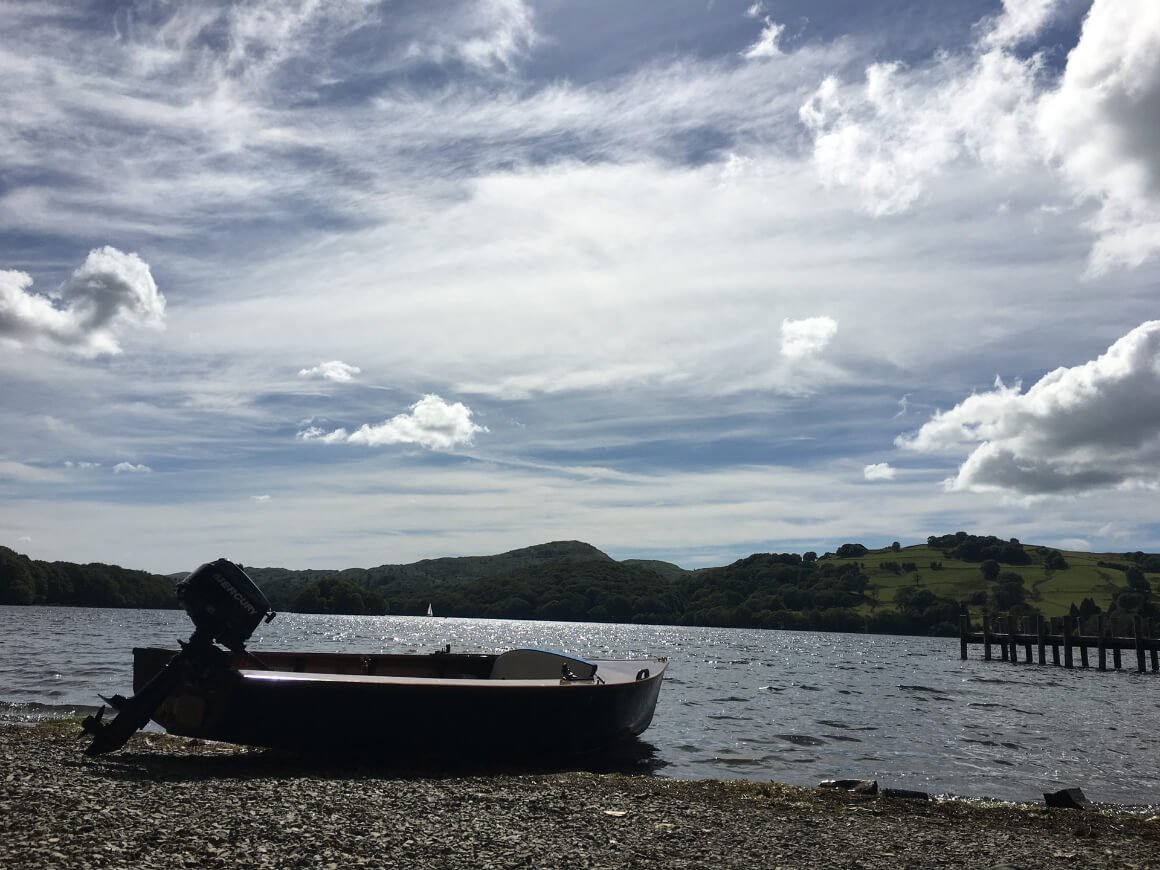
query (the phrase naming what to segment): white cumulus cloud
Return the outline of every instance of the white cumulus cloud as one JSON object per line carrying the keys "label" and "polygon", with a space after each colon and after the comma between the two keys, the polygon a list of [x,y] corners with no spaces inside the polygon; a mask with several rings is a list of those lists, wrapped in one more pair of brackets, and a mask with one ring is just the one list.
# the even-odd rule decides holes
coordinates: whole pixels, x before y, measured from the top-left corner
{"label": "white cumulus cloud", "polygon": [[800,359],[817,354],[825,348],[838,330],[838,321],[826,316],[819,316],[797,320],[784,319],[781,326],[781,354],[790,359]]}
{"label": "white cumulus cloud", "polygon": [[1148,321],[1115,342],[1103,355],[1082,365],[1051,371],[1024,393],[1019,382],[1009,387],[997,380],[993,390],[971,396],[949,411],[938,413],[915,433],[898,437],[897,446],[922,453],[968,452],[967,459],[947,484],[951,490],[997,491],[1020,496],[1037,496],[1118,487],[1156,485],[1160,480],[1160,322]]}
{"label": "white cumulus cloud", "polygon": [[298,373],[299,377],[314,378],[319,378],[337,382],[351,382],[356,375],[361,373],[361,368],[336,360],[320,363],[314,367],[301,369]]}
{"label": "white cumulus cloud", "polygon": [[128,462],[121,462],[113,467],[114,474],[144,474],[151,473],[153,469],[146,465],[142,464],[136,464]]}
{"label": "white cumulus cloud", "polygon": [[400,414],[378,425],[365,424],[353,432],[341,428],[328,432],[318,427],[311,427],[298,433],[298,438],[309,441],[320,441],[324,443],[347,443],[371,446],[384,446],[398,444],[416,444],[430,449],[447,450],[457,446],[471,444],[476,433],[487,432],[488,428],[474,423],[472,410],[461,402],[449,403],[437,395],[428,394],[411,406],[408,413]]}
{"label": "white cumulus cloud", "polygon": [[861,83],[848,84],[835,77],[826,78],[799,110],[799,119],[814,137],[813,161],[822,183],[857,190],[868,213],[880,216],[909,210],[937,177],[958,161],[969,160],[1006,171],[1032,165],[1057,168],[1077,204],[1094,203],[1097,211],[1088,226],[1096,237],[1088,261],[1092,274],[1117,266],[1135,267],[1160,252],[1160,4],[1153,0],[1094,0],[1059,81],[1049,76],[1042,56],[1022,57],[1013,49],[1043,30],[1063,4],[1049,0],[1005,0],[1001,14],[981,21],[978,40],[961,53],[941,53],[931,63],[913,68],[889,61],[870,64]]}
{"label": "white cumulus cloud", "polygon": [[864,478],[869,481],[893,480],[897,471],[887,463],[873,463],[865,466],[863,470]]}
{"label": "white cumulus cloud", "polygon": [[1044,97],[1039,108],[1039,124],[1050,151],[1077,196],[1099,202],[1099,212],[1091,224],[1098,237],[1090,259],[1093,271],[1099,272],[1116,265],[1135,266],[1160,252],[1160,4],[1152,0],[1095,0],[1084,23],[1081,39],[1068,57],[1067,67],[1058,89]]}
{"label": "white cumulus cloud", "polygon": [[33,278],[25,272],[0,270],[0,337],[21,344],[54,343],[85,356],[120,354],[119,332],[128,326],[163,326],[165,311],[165,298],[158,290],[147,264],[136,255],[107,246],[90,252],[83,265],[49,297],[31,292]]}

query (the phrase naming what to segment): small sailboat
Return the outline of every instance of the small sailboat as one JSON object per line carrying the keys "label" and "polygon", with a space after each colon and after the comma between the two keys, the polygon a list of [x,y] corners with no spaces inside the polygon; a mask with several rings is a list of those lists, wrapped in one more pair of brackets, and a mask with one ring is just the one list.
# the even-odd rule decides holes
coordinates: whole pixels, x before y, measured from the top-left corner
{"label": "small sailboat", "polygon": [[433,612],[432,604],[430,602],[427,609],[427,616],[430,617],[434,615]]}

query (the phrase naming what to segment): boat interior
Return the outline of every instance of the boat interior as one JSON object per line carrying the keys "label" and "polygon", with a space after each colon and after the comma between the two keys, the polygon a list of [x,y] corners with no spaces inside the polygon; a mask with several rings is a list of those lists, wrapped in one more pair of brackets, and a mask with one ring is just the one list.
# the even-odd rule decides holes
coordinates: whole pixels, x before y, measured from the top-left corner
{"label": "boat interior", "polygon": [[[550,650],[529,648],[512,650],[499,654],[477,654],[455,653],[445,650],[429,654],[394,654],[316,653],[263,651],[231,653],[232,665],[239,670],[261,670],[298,673],[450,679],[501,680],[560,679],[584,681],[596,679],[597,663],[582,658]],[[144,670],[161,669],[176,651],[151,648],[134,649],[135,660]]]}

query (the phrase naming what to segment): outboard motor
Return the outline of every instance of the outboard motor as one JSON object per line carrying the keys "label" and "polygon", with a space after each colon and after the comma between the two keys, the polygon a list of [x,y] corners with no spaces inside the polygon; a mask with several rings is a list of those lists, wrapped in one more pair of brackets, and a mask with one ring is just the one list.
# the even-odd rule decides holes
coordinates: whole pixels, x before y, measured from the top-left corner
{"label": "outboard motor", "polygon": [[202,565],[177,585],[177,596],[199,632],[203,632],[211,638],[234,652],[243,652],[245,643],[264,618],[268,623],[275,615],[263,593],[240,567],[224,558]]}
{"label": "outboard motor", "polygon": [[119,712],[111,722],[103,722],[104,707],[83,721],[82,726],[94,738],[85,754],[98,755],[121,748],[133,734],[147,723],[156,709],[169,695],[185,675],[196,679],[198,674],[228,667],[228,656],[214,644],[218,642],[234,653],[245,653],[245,644],[263,619],[268,623],[276,615],[262,592],[239,566],[223,558],[202,565],[177,585],[177,596],[196,628],[188,642],[179,642],[181,649],[159,673],[130,699],[117,695],[106,701]]}

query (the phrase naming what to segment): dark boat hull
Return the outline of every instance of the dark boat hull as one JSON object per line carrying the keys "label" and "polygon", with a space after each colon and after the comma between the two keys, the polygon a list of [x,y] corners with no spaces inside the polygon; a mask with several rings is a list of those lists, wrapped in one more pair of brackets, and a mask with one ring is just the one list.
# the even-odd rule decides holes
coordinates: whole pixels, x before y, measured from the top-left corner
{"label": "dark boat hull", "polygon": [[[589,753],[642,733],[651,722],[665,668],[664,661],[602,662],[605,681],[493,680],[485,678],[495,657],[460,655],[404,656],[257,654],[270,668],[261,670],[237,656],[233,668],[207,679],[189,675],[152,715],[170,734],[295,751],[386,755],[403,758],[422,755],[525,756]],[[134,685],[139,689],[173,657],[174,650],[136,649],[134,653]]]}

